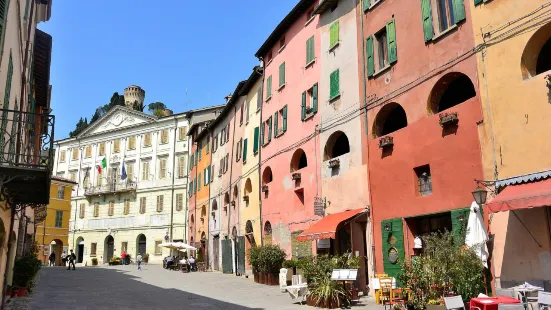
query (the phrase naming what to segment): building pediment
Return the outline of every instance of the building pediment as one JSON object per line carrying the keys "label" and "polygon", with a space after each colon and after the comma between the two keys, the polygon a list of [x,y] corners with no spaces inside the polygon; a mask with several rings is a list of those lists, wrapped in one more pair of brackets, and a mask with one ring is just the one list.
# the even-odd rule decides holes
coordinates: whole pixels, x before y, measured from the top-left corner
{"label": "building pediment", "polygon": [[106,132],[110,132],[155,121],[157,117],[125,107],[117,106],[111,110],[95,122],[80,134],[78,138],[82,138],[99,134]]}

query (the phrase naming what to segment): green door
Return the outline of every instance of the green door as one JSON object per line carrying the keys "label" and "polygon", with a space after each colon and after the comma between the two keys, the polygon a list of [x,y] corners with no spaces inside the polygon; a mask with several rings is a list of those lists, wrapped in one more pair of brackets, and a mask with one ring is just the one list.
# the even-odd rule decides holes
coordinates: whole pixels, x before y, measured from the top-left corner
{"label": "green door", "polygon": [[245,236],[240,236],[238,237],[237,238],[236,250],[237,256],[237,270],[238,274],[242,275],[245,274]]}
{"label": "green door", "polygon": [[233,272],[232,267],[232,244],[231,240],[227,239],[221,241],[222,247],[222,269],[223,273],[231,273]]}
{"label": "green door", "polygon": [[400,266],[404,259],[404,239],[402,219],[398,217],[397,219],[385,220],[381,222],[382,236],[382,244],[384,272],[386,273],[391,277],[397,277],[401,269]]}

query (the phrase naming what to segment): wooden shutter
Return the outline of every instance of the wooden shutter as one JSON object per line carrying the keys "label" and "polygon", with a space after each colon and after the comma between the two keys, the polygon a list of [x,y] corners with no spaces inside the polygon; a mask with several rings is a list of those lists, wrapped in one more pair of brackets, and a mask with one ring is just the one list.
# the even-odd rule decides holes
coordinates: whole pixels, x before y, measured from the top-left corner
{"label": "wooden shutter", "polygon": [[363,0],[363,8],[364,12],[368,10],[370,7],[370,0]]}
{"label": "wooden shutter", "polygon": [[371,35],[367,37],[366,42],[366,50],[367,66],[368,76],[370,77],[374,75],[374,58],[373,39],[373,35],[372,37]]}
{"label": "wooden shutter", "polygon": [[129,163],[131,164],[127,165],[126,170],[128,179],[131,181],[133,180],[133,169],[134,165],[133,163]]}
{"label": "wooden shutter", "polygon": [[211,166],[209,165],[206,169],[205,181],[207,183],[204,185],[208,185],[209,184],[212,177],[211,176]]}
{"label": "wooden shutter", "polygon": [[197,190],[200,190],[201,186],[201,173],[198,173],[197,181],[198,185],[197,186]]}
{"label": "wooden shutter", "polygon": [[224,165],[225,165],[225,169],[224,173],[227,172],[228,168],[229,156],[229,154],[226,154]]}
{"label": "wooden shutter", "polygon": [[274,139],[278,134],[278,117],[279,112],[277,110],[274,114]]}
{"label": "wooden shutter", "polygon": [[467,223],[469,216],[470,208],[459,209],[451,210],[450,215],[451,213],[452,229],[453,237],[455,245],[460,245],[464,244],[467,225]]}
{"label": "wooden shutter", "polygon": [[95,203],[94,206],[94,217],[98,217],[99,215],[99,203]]}
{"label": "wooden shutter", "polygon": [[214,166],[214,163],[211,167],[211,169],[209,173],[210,178],[210,182],[212,183],[214,179],[215,164]]}
{"label": "wooden shutter", "polygon": [[330,48],[334,47],[339,41],[339,22],[337,21],[330,26]]}
{"label": "wooden shutter", "polygon": [[393,18],[391,21],[387,23],[386,28],[387,34],[388,60],[390,64],[395,63],[397,60],[397,53],[396,34],[395,21]]}
{"label": "wooden shutter", "polygon": [[434,36],[433,24],[432,15],[431,0],[421,0],[423,29],[424,33],[424,38],[425,42],[427,42],[431,40]]}
{"label": "wooden shutter", "polygon": [[180,158],[179,156],[179,176],[180,178],[184,177],[185,173],[185,157],[181,156]]}
{"label": "wooden shutter", "polygon": [[331,99],[339,95],[340,92],[339,87],[339,70],[337,69],[330,74],[330,99]]}
{"label": "wooden shutter", "polygon": [[285,83],[285,62],[283,62],[279,67],[279,87],[283,86]]}
{"label": "wooden shutter", "polygon": [[464,0],[453,0],[453,6],[454,20],[456,24],[466,19],[466,14],[464,4]]}
{"label": "wooden shutter", "polygon": [[110,201],[109,204],[108,210],[108,214],[109,216],[113,216],[114,214],[114,201]]}
{"label": "wooden shutter", "polygon": [[[401,271],[401,264],[404,259],[404,239],[402,219],[397,217],[397,219],[385,220],[381,222],[382,236],[382,248],[384,272],[388,274],[390,278],[391,277],[396,277]],[[392,248],[398,251],[398,261],[394,264],[389,261],[389,252]]]}
{"label": "wooden shutter", "polygon": [[271,141],[272,135],[272,116],[270,116],[270,118],[268,120],[268,141]]}
{"label": "wooden shutter", "polygon": [[317,113],[318,107],[318,83],[316,83],[313,85],[312,92],[312,109],[313,113]]}
{"label": "wooden shutter", "polygon": [[306,45],[306,64],[308,64],[312,62],[315,58],[315,41],[314,36],[312,36],[307,40]]}
{"label": "wooden shutter", "polygon": [[474,0],[474,4],[477,5],[483,2],[483,0]]}
{"label": "wooden shutter", "polygon": [[287,105],[285,105],[282,110],[282,123],[283,121],[282,128],[283,132],[286,132],[287,128]]}
{"label": "wooden shutter", "polygon": [[6,21],[8,7],[7,6],[7,0],[0,0],[0,39],[1,41],[4,37],[4,33]]}
{"label": "wooden shutter", "polygon": [[116,139],[114,142],[114,152],[116,153],[120,152],[120,139]]}
{"label": "wooden shutter", "polygon": [[160,171],[161,177],[163,180],[166,176],[166,161],[165,159],[161,159],[160,162]]}
{"label": "wooden shutter", "polygon": [[227,126],[226,135],[226,142],[229,142],[230,134],[230,125],[228,122]]}
{"label": "wooden shutter", "polygon": [[259,147],[259,127],[255,127],[254,132],[253,150],[253,153],[257,154]]}
{"label": "wooden shutter", "polygon": [[261,107],[262,105],[262,92],[261,94],[262,89],[260,88],[258,88],[257,93],[257,109],[258,111]]}
{"label": "wooden shutter", "polygon": [[246,106],[246,120],[247,124],[249,122],[250,106],[250,101],[247,101]]}
{"label": "wooden shutter", "polygon": [[307,39],[306,44],[306,64],[307,64],[311,61],[310,48],[310,39],[311,38]]}
{"label": "wooden shutter", "polygon": [[247,150],[247,139],[244,139],[243,146],[243,162],[246,162]]}
{"label": "wooden shutter", "polygon": [[302,93],[301,113],[301,120],[304,121],[306,117],[306,99],[307,95],[306,91]]}
{"label": "wooden shutter", "polygon": [[263,122],[262,125],[261,141],[261,144],[264,145],[265,143],[265,132],[266,122]]}
{"label": "wooden shutter", "polygon": [[79,216],[81,219],[84,218],[85,212],[85,204],[83,203],[80,204]]}
{"label": "wooden shutter", "polygon": [[272,76],[270,75],[267,79],[266,91],[267,95],[266,99],[267,99],[271,98],[272,94]]}

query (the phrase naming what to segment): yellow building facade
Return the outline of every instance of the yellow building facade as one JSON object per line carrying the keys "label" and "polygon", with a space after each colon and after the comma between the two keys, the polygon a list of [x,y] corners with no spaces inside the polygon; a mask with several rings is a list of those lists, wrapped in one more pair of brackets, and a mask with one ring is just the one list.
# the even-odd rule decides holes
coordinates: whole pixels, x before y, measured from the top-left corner
{"label": "yellow building facade", "polygon": [[[496,1],[470,0],[477,52],[478,69],[483,115],[483,119],[479,124],[479,129],[485,178],[493,191],[488,198],[489,203],[505,189],[522,184],[531,186],[541,180],[551,177],[551,88],[551,19],[549,15],[551,3],[546,0],[504,0]],[[551,219],[551,210],[549,206],[501,212],[489,209],[489,234],[494,236],[490,267],[496,287],[510,287],[525,281],[538,281],[541,286],[551,284],[551,235],[549,227]]]}
{"label": "yellow building facade", "polygon": [[35,236],[37,244],[41,245],[41,249],[39,257],[45,265],[49,262],[48,258],[51,252],[54,252],[56,257],[56,265],[61,265],[61,256],[64,250],[68,254],[70,249],[68,237],[69,237],[69,222],[71,214],[71,203],[72,189],[77,183],[70,180],[59,177],[53,176],[50,188],[50,201],[46,209],[47,214],[45,219],[41,224],[37,225],[36,235]]}

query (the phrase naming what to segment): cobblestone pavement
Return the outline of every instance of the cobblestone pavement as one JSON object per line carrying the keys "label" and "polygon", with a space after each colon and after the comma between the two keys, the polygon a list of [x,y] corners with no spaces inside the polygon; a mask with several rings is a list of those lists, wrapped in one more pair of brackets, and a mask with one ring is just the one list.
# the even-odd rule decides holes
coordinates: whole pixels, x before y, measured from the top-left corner
{"label": "cobblestone pavement", "polygon": [[[165,270],[156,265],[145,266],[142,271],[137,271],[135,266],[102,267],[87,267],[79,268],[75,271],[68,271],[61,267],[43,268],[40,275],[40,280],[29,303],[28,309],[223,309],[227,310],[240,309],[276,309],[281,310],[300,309],[305,310],[314,308],[295,303],[287,293],[281,293],[278,286],[268,286],[256,284],[250,279],[215,272],[185,273]],[[376,309],[361,303],[352,309]],[[363,303],[370,304],[369,299],[365,299]]]}

